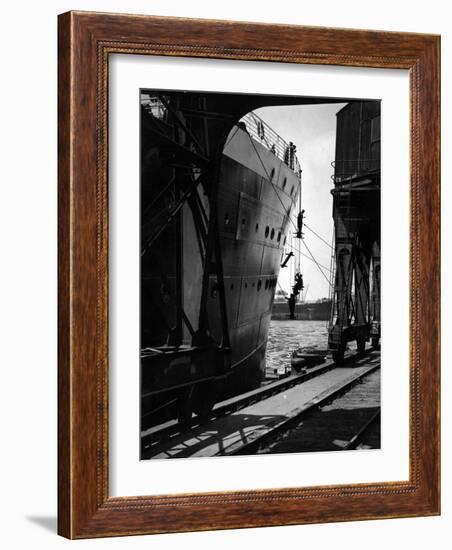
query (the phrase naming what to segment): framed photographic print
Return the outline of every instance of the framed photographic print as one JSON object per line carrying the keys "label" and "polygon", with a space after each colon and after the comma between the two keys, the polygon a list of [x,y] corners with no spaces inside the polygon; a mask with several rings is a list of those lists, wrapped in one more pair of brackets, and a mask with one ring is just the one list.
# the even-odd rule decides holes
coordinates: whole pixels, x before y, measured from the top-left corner
{"label": "framed photographic print", "polygon": [[68,12],[59,17],[59,534],[77,538],[427,515],[439,514],[439,36],[81,12]]}

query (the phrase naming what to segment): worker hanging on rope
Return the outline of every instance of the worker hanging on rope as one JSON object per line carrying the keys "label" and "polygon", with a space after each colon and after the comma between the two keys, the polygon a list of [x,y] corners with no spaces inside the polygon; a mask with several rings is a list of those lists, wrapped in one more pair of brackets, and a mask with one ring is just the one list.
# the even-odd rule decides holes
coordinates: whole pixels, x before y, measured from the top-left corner
{"label": "worker hanging on rope", "polygon": [[297,217],[297,229],[296,238],[301,239],[303,238],[303,231],[302,233],[303,228],[304,218],[304,214],[305,210],[304,209],[300,211]]}
{"label": "worker hanging on rope", "polygon": [[296,298],[294,294],[291,294],[289,298],[285,298],[288,302],[290,317],[291,321],[295,319],[295,314]]}
{"label": "worker hanging on rope", "polygon": [[303,278],[303,277],[301,273],[296,273],[295,276],[295,283],[292,288],[293,288],[293,295],[298,296],[300,292],[304,289]]}
{"label": "worker hanging on rope", "polygon": [[295,319],[295,310],[297,298],[300,293],[304,288],[303,277],[301,273],[296,273],[295,278],[295,283],[292,288],[292,292],[289,298],[286,298],[288,302],[290,317],[291,321]]}

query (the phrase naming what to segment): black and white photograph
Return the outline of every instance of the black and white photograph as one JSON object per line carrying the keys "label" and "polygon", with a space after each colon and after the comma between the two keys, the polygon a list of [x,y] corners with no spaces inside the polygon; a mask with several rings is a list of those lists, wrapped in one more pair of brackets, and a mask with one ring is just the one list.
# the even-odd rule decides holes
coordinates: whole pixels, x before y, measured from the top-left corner
{"label": "black and white photograph", "polygon": [[140,285],[141,337],[141,402],[140,448],[141,460],[380,448],[380,100],[233,94],[140,89],[141,154],[141,281]]}

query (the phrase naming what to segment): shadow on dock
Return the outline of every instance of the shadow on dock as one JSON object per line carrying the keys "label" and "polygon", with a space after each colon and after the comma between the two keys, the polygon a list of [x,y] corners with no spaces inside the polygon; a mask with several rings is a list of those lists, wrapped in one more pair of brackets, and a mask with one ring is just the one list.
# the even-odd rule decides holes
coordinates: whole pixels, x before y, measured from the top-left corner
{"label": "shadow on dock", "polygon": [[248,443],[248,436],[255,433],[260,428],[265,428],[278,424],[287,418],[283,415],[265,415],[235,414],[209,424],[208,429],[204,425],[196,428],[190,432],[174,437],[170,447],[167,442],[154,448],[144,448],[140,459],[159,458],[180,458],[210,456],[226,454],[227,449],[231,444],[236,444],[238,439],[237,435],[240,434],[240,439],[243,444]]}

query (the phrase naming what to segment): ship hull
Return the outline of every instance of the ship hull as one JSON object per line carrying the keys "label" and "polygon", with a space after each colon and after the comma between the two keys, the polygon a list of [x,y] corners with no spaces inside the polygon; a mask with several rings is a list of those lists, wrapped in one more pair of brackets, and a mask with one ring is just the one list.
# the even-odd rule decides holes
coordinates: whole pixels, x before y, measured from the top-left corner
{"label": "ship hull", "polygon": [[[265,376],[265,354],[272,308],[286,236],[290,228],[290,218],[299,188],[299,180],[292,170],[265,147],[254,140],[244,130],[238,130],[225,148],[222,161],[218,207],[218,215],[225,285],[231,354],[232,373],[225,387],[226,394],[237,393],[258,387]],[[219,338],[218,316],[215,315],[216,304],[211,304],[209,310],[214,321],[213,333]],[[211,278],[211,284],[215,285],[215,278]]]}

